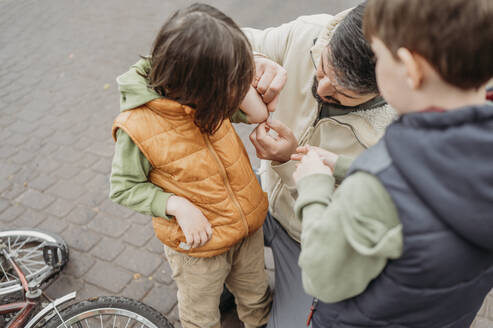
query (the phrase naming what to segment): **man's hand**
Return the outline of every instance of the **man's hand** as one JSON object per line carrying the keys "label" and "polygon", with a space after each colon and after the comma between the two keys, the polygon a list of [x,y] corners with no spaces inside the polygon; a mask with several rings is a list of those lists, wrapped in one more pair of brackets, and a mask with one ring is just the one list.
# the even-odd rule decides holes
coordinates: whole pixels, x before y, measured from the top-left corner
{"label": "man's hand", "polygon": [[207,219],[198,208],[185,198],[173,195],[168,200],[166,213],[174,216],[185,235],[187,245],[193,248],[203,246],[212,236],[213,231],[211,226]]}
{"label": "man's hand", "polygon": [[336,162],[340,156],[336,154],[319,147],[311,146],[306,146],[301,146],[296,149],[296,154],[291,154],[291,160],[300,161],[304,155],[306,155],[309,151],[313,151],[317,154],[324,164],[330,167],[334,172]]}
{"label": "man's hand", "polygon": [[293,178],[296,183],[304,177],[309,175],[321,173],[322,174],[327,174],[332,175],[332,170],[327,166],[323,163],[318,154],[314,151],[310,150],[307,154],[302,156],[300,164],[297,164],[297,169],[293,174]]}
{"label": "man's hand", "polygon": [[256,75],[252,84],[261,96],[269,111],[270,112],[274,112],[278,103],[279,95],[287,80],[287,71],[281,66],[272,60],[259,56],[254,57],[256,68]]}
{"label": "man's hand", "polygon": [[[292,131],[285,125],[279,121],[270,119],[265,123],[261,123],[254,129],[250,135],[250,139],[256,150],[257,158],[262,159],[271,160],[281,162],[285,162],[289,160],[291,155],[295,152],[298,145],[298,142]],[[274,130],[277,134],[276,136],[269,134],[270,129]]]}

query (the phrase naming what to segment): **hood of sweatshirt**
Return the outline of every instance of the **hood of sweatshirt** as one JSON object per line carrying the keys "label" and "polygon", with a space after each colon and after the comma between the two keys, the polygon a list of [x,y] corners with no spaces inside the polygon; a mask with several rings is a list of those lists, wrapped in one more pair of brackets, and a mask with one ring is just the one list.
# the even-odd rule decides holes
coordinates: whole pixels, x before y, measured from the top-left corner
{"label": "hood of sweatshirt", "polygon": [[120,111],[123,112],[140,106],[149,102],[150,101],[161,97],[152,89],[148,87],[147,80],[144,76],[150,71],[150,63],[148,59],[140,59],[137,63],[130,67],[130,70],[123,74],[117,77],[116,81],[119,87],[120,95]]}
{"label": "hood of sweatshirt", "polygon": [[446,112],[429,112],[406,114],[388,128],[385,138],[388,150],[394,164],[413,190],[434,213],[440,219],[459,235],[471,243],[493,252],[493,102],[482,105],[466,107]]}

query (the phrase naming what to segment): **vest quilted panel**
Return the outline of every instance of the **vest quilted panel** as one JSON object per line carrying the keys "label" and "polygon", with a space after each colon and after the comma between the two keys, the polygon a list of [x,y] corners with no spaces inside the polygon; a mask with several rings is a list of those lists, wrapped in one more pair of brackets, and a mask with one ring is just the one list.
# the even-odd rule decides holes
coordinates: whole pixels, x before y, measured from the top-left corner
{"label": "vest quilted panel", "polygon": [[187,198],[199,208],[212,225],[213,233],[211,240],[202,247],[186,251],[177,246],[186,239],[175,219],[152,218],[156,235],[164,244],[176,250],[197,257],[209,257],[223,253],[238,242],[261,227],[266,216],[268,205],[266,194],[262,190],[252,169],[244,146],[228,120],[224,121],[220,128],[211,136],[203,135],[193,121],[193,110],[176,102],[165,99],[156,99],[141,107],[120,114],[116,119],[113,126],[113,135],[119,127],[126,132],[140,149],[152,165],[149,180],[166,191]]}

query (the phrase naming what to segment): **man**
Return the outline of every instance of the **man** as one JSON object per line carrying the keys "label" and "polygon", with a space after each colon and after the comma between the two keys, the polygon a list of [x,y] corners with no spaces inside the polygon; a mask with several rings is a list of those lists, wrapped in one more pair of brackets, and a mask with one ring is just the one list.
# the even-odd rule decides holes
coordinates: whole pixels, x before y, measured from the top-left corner
{"label": "man", "polygon": [[[250,136],[259,158],[264,160],[261,165],[261,176],[263,188],[269,193],[270,214],[264,225],[264,244],[272,248],[275,262],[275,291],[272,313],[268,327],[305,327],[312,298],[303,291],[300,269],[297,264],[300,251],[301,222],[296,217],[293,209],[296,197],[295,186],[292,175],[296,167],[290,157],[299,145],[311,144],[341,155],[354,157],[376,142],[382,136],[384,129],[393,119],[394,113],[379,95],[375,77],[373,55],[362,34],[361,27],[364,8],[361,4],[353,10],[347,10],[335,16],[325,15],[304,16],[281,26],[264,30],[244,29],[256,53],[257,75],[256,88],[263,96],[270,109],[277,108],[271,120],[258,126]],[[279,65],[287,71],[288,81]],[[278,92],[284,83],[282,93]]]}

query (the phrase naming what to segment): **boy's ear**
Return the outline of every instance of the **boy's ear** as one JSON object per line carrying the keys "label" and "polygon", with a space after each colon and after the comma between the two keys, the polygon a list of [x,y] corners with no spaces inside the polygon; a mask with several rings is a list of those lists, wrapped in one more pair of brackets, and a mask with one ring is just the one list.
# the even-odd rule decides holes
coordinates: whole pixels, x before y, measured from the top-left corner
{"label": "boy's ear", "polygon": [[402,61],[406,68],[407,82],[410,88],[414,89],[418,89],[421,85],[423,81],[423,67],[421,62],[418,57],[406,48],[401,48],[397,49],[397,54],[398,58]]}

